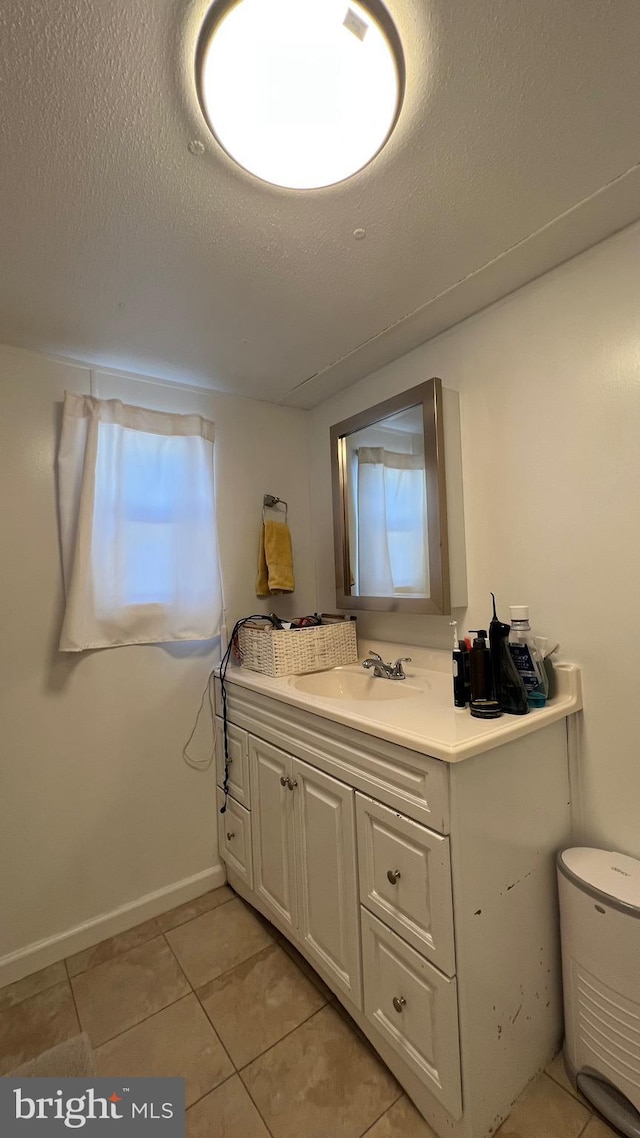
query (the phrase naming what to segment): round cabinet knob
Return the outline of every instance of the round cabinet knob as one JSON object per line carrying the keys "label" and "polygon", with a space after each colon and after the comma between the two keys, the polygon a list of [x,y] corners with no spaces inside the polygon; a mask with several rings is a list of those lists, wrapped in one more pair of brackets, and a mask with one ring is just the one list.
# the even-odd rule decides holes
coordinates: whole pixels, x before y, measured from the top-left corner
{"label": "round cabinet knob", "polygon": [[397,996],[393,998],[393,1005],[396,1012],[401,1013],[406,1005],[406,1000],[403,996],[397,997]]}
{"label": "round cabinet knob", "polygon": [[288,780],[286,776],[280,776],[280,783],[282,787],[284,787],[288,786]]}
{"label": "round cabinet knob", "polygon": [[398,870],[387,870],[387,878],[390,884],[395,885],[401,876],[401,872]]}
{"label": "round cabinet knob", "polygon": [[227,832],[226,836],[228,841],[229,841],[235,838],[235,832]]}
{"label": "round cabinet knob", "polygon": [[287,784],[290,791],[294,791],[292,790],[298,785],[296,779],[287,778]]}

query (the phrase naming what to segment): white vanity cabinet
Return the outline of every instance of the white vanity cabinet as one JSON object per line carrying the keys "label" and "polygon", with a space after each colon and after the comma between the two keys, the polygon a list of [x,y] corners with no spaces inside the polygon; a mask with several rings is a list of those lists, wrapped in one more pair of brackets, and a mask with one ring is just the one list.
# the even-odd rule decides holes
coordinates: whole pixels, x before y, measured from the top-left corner
{"label": "white vanity cabinet", "polygon": [[[554,1055],[561,1042],[562,1026],[554,854],[570,838],[566,719],[562,718],[491,748],[491,726],[481,725],[487,739],[484,751],[460,761],[443,761],[277,698],[256,678],[227,686],[228,719],[234,747],[228,812],[220,817],[220,850],[231,886],[296,944],[348,1010],[434,1130],[441,1138],[484,1138],[495,1131],[524,1087]],[[239,811],[243,823],[241,840],[226,838]],[[218,719],[218,785],[222,787],[222,724]]]}
{"label": "white vanity cabinet", "polygon": [[[355,790],[266,741],[245,732],[253,807],[251,813],[251,856],[253,885],[241,870],[240,877],[252,889],[262,911],[303,948],[305,954],[357,1008],[362,1008],[360,938],[356,849]],[[233,797],[234,786],[230,777],[228,807],[220,827],[220,850],[230,872],[238,873],[237,850],[229,847],[227,822],[238,810]],[[223,733],[220,723],[217,733],[219,755],[223,753]],[[223,765],[218,764],[219,798],[221,793]]]}

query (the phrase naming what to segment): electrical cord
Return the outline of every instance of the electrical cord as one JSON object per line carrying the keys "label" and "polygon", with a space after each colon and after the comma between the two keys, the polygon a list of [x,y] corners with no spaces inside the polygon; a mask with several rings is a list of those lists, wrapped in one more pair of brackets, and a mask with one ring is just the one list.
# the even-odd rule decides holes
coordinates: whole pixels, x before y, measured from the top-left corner
{"label": "electrical cord", "polygon": [[[183,748],[183,758],[188,765],[197,770],[206,770],[210,768],[215,756],[215,710],[212,686],[215,676],[215,667],[209,675],[203,692],[193,728],[187,741]],[[255,620],[268,620],[276,627],[277,618],[262,613],[240,618],[235,624],[219,665],[222,702],[222,710],[224,745],[224,775],[222,787],[224,798],[220,813],[226,813],[229,790],[230,764],[228,731],[226,673],[239,630],[247,622]],[[201,715],[207,699],[211,716],[213,741],[211,751],[205,760],[197,760],[188,755],[188,749],[195,735]]]}
{"label": "electrical cord", "polygon": [[246,623],[253,620],[270,620],[274,627],[276,618],[263,614],[256,614],[239,619],[235,624],[226,649],[220,664],[220,675],[224,744],[224,775],[222,788],[224,797],[223,805],[220,809],[221,814],[226,813],[229,792],[230,760],[228,746],[227,690],[226,685],[226,675],[229,662],[239,630]]}
{"label": "electrical cord", "polygon": [[[193,727],[188,739],[183,748],[183,758],[188,765],[197,770],[208,770],[211,766],[215,756],[215,713],[213,695],[211,686],[214,675],[213,669],[207,679]],[[195,735],[207,696],[209,705],[212,725],[212,746],[211,751],[205,760],[197,760],[188,754],[188,749]]]}

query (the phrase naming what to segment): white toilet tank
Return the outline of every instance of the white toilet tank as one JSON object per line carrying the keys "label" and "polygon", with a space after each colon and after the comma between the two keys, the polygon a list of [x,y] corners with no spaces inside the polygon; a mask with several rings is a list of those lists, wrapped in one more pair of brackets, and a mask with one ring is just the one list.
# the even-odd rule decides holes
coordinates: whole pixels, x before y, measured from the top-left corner
{"label": "white toilet tank", "polygon": [[557,856],[560,908],[565,1019],[565,1062],[572,1081],[602,1114],[630,1138],[640,1138],[640,860],[606,850],[578,847],[565,850]]}

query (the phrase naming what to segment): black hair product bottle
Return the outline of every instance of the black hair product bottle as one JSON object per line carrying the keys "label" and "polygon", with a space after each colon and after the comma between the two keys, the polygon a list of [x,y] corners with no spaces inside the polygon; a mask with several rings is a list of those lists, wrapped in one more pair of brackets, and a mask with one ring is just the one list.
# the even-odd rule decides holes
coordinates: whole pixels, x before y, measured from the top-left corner
{"label": "black hair product bottle", "polygon": [[511,626],[500,621],[497,617],[495,595],[491,593],[493,604],[493,616],[489,626],[489,637],[491,658],[493,695],[506,714],[525,715],[529,709],[527,691],[510,651],[508,641]]}
{"label": "black hair product bottle", "polygon": [[489,648],[486,642],[487,630],[476,630],[470,656],[470,668],[471,690],[470,712],[473,717],[487,719],[498,718],[502,713],[501,706],[493,697],[493,683],[491,659]]}

